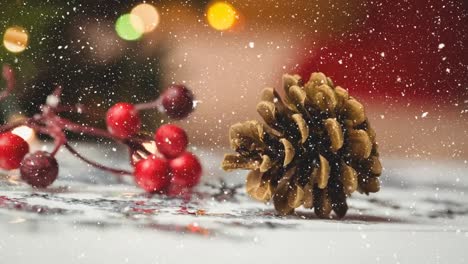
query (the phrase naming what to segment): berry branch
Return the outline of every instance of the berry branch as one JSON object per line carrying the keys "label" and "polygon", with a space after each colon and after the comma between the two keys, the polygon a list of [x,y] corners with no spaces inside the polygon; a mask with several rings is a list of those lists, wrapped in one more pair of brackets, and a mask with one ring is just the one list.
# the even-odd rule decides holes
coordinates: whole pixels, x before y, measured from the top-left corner
{"label": "berry branch", "polygon": [[10,66],[8,65],[3,65],[2,72],[2,76],[6,82],[7,86],[6,87],[0,94],[0,101],[8,97],[13,90],[15,85],[15,78],[14,73]]}
{"label": "berry branch", "polygon": [[68,143],[65,143],[64,146],[69,152],[73,154],[73,155],[86,163],[90,164],[90,165],[105,171],[107,171],[117,175],[132,175],[134,174],[130,171],[119,169],[111,168],[88,159],[82,155]]}
{"label": "berry branch", "polygon": [[[61,105],[61,97],[63,88],[59,86],[48,96],[45,104],[41,105],[39,113],[31,117],[8,123],[0,126],[0,168],[8,170],[19,169],[23,180],[34,187],[46,187],[54,182],[58,175],[58,164],[55,158],[56,153],[63,147],[77,158],[94,167],[111,173],[120,178],[125,175],[134,177],[137,184],[148,192],[171,190],[192,187],[197,184],[201,175],[201,166],[197,158],[192,154],[185,151],[188,143],[188,138],[184,130],[174,125],[164,125],[157,130],[154,137],[140,132],[141,126],[140,111],[155,109],[164,113],[172,119],[181,119],[187,117],[193,109],[193,93],[183,85],[172,85],[166,89],[160,97],[150,102],[135,105],[123,102],[115,104],[107,111],[106,118],[107,130],[91,126],[82,125],[60,116],[61,112],[70,112],[83,113],[88,112],[86,107],[80,104],[71,107]],[[69,132],[82,135],[86,134],[98,138],[105,138],[127,146],[129,153],[130,163],[135,166],[134,171],[112,168],[99,163],[87,158],[70,145],[65,132]],[[11,132],[15,127],[26,126],[41,134],[46,135],[53,139],[54,145],[52,152],[38,151],[29,155],[29,146],[27,142]],[[13,92],[15,81],[14,74],[10,66],[3,66],[3,76],[8,86],[0,95],[0,102]],[[144,147],[145,142],[155,142],[160,153],[153,153]]]}

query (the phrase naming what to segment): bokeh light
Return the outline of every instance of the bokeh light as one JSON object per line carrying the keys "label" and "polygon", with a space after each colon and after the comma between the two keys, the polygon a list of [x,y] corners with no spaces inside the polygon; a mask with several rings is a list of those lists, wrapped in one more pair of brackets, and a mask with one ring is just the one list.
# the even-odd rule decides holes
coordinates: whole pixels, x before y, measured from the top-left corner
{"label": "bokeh light", "polygon": [[236,21],[237,17],[236,11],[234,7],[228,3],[224,2],[215,2],[208,7],[206,16],[208,21],[209,25],[215,29],[221,31],[226,30],[232,27]]}
{"label": "bokeh light", "polygon": [[124,14],[119,17],[116,22],[115,27],[118,36],[125,40],[133,41],[134,40],[138,40],[142,35],[144,31],[144,25],[142,20],[137,16],[130,14]]}
{"label": "bokeh light", "polygon": [[[139,27],[138,23],[143,23],[143,32],[146,33],[153,31],[158,25],[160,20],[160,16],[157,10],[153,5],[145,3],[143,3],[134,7],[131,12],[131,22],[134,27],[137,28]],[[140,18],[138,19],[134,20],[136,19],[134,18]]]}
{"label": "bokeh light", "polygon": [[9,51],[14,53],[18,53],[23,51],[27,48],[28,42],[29,37],[27,31],[23,28],[18,26],[14,26],[7,29],[4,34],[3,41],[4,47]]}

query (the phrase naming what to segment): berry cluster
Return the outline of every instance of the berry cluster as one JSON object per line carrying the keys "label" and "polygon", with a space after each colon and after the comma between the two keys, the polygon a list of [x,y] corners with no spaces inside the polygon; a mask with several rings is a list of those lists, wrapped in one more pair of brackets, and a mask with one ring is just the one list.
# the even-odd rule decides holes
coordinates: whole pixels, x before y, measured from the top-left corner
{"label": "berry cluster", "polygon": [[184,130],[177,126],[169,124],[161,126],[156,132],[155,136],[155,140],[158,150],[162,157],[155,155],[151,155],[146,158],[139,161],[135,164],[134,176],[136,181],[139,186],[149,192],[158,192],[167,190],[169,194],[177,194],[181,193],[187,188],[195,186],[199,181],[202,170],[200,163],[194,154],[185,151],[188,143],[188,138]]}
{"label": "berry cluster", "polygon": [[[173,119],[181,119],[187,117],[193,109],[193,94],[188,88],[182,85],[172,85],[167,88],[157,100],[142,104],[118,103],[108,109],[106,117],[107,130],[79,124],[60,116],[61,112],[70,111],[81,113],[87,113],[86,107],[79,105],[68,107],[60,104],[61,87],[57,87],[53,93],[48,97],[47,103],[41,106],[40,112],[32,117],[14,121],[0,126],[0,168],[6,170],[19,169],[22,180],[34,187],[44,188],[52,184],[58,176],[59,168],[55,155],[62,146],[78,158],[95,167],[113,173],[118,176],[128,175],[134,177],[136,183],[147,192],[159,192],[166,191],[171,194],[177,194],[196,185],[200,179],[202,168],[196,156],[186,150],[188,139],[187,135],[183,129],[174,125],[164,125],[157,129],[154,137],[141,132],[141,123],[140,112],[149,109],[156,109]],[[85,134],[101,138],[111,139],[128,147],[131,165],[134,165],[134,171],[130,171],[108,167],[86,158],[67,142],[66,132]],[[46,135],[54,139],[54,147],[51,152],[41,151],[29,153],[29,145],[25,140],[10,131],[19,126],[28,126],[38,133]],[[7,85],[6,89],[0,93],[0,101],[9,95],[13,89],[15,81],[13,70],[8,66],[4,66],[2,73]],[[149,142],[155,142],[159,152],[154,153],[144,146]]]}

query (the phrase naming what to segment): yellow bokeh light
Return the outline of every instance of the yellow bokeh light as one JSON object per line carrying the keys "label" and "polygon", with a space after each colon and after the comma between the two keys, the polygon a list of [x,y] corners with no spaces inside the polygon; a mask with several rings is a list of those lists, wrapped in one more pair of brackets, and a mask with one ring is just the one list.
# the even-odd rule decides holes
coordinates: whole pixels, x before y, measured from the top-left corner
{"label": "yellow bokeh light", "polygon": [[[158,25],[160,21],[160,16],[157,10],[153,5],[145,3],[143,3],[136,6],[132,9],[131,14],[135,17],[139,18],[140,21],[137,21],[137,23],[143,22],[143,32],[141,33],[147,33],[153,31]],[[132,17],[131,21],[133,25],[134,23],[134,19]],[[135,28],[139,28],[137,27],[134,25]]]}
{"label": "yellow bokeh light", "polygon": [[208,7],[206,15],[209,25],[215,29],[221,31],[226,30],[232,27],[236,21],[237,17],[237,13],[234,7],[228,3],[224,2],[215,2]]}
{"label": "yellow bokeh light", "polygon": [[6,49],[11,52],[16,53],[17,53],[21,52],[25,50],[28,44],[28,38],[29,38],[28,34],[24,28],[18,26],[14,26],[7,29],[4,34],[3,39],[3,43]]}

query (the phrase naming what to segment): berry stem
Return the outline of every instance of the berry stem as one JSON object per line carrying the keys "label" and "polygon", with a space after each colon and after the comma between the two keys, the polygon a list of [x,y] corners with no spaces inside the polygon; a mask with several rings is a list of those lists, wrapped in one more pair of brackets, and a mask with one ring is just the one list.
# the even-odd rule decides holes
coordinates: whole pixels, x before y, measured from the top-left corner
{"label": "berry stem", "polygon": [[133,175],[133,173],[129,171],[121,169],[117,169],[106,166],[96,162],[90,160],[83,156],[75,149],[69,144],[65,143],[63,146],[72,154],[76,157],[92,166],[102,170],[110,172],[119,176],[125,175],[129,175],[129,176]]}
{"label": "berry stem", "polygon": [[93,127],[90,127],[82,125],[69,121],[69,120],[58,117],[59,121],[62,125],[64,129],[68,130],[68,131],[80,134],[86,134],[110,139],[121,142],[120,141],[120,140],[115,137],[105,130]]}
{"label": "berry stem", "polygon": [[124,140],[118,138],[114,136],[107,131],[102,129],[81,125],[62,118],[58,117],[65,130],[76,133],[81,134],[86,134],[98,137],[108,138],[116,142],[121,143],[127,145],[130,149],[134,149],[139,150],[145,152],[149,152],[140,144],[153,138],[143,135],[138,135],[133,138]]}
{"label": "berry stem", "polygon": [[152,101],[144,103],[137,104],[135,105],[135,109],[139,111],[142,110],[157,109],[159,112],[164,113],[164,109],[162,105],[161,99],[159,96],[158,98]]}
{"label": "berry stem", "polygon": [[124,143],[129,147],[129,149],[134,151],[135,152],[139,151],[145,154],[146,155],[152,155],[155,153],[152,153],[146,149],[143,145],[137,142],[128,141]]}
{"label": "berry stem", "polygon": [[54,138],[54,145],[55,145],[53,150],[50,155],[54,157],[59,150],[63,145],[67,143],[67,140],[65,136],[62,131],[61,135],[56,135]]}
{"label": "berry stem", "polygon": [[15,85],[15,77],[14,73],[12,69],[9,65],[5,64],[4,63],[2,71],[2,75],[5,80],[7,85],[5,89],[0,93],[0,101],[3,100],[10,95],[10,94],[13,90]]}
{"label": "berry stem", "polygon": [[93,114],[93,112],[89,112],[89,109],[85,106],[81,104],[75,104],[77,105],[69,106],[64,106],[60,105],[55,108],[55,112],[60,113],[67,112],[71,112],[80,114],[85,113],[89,114]]}

